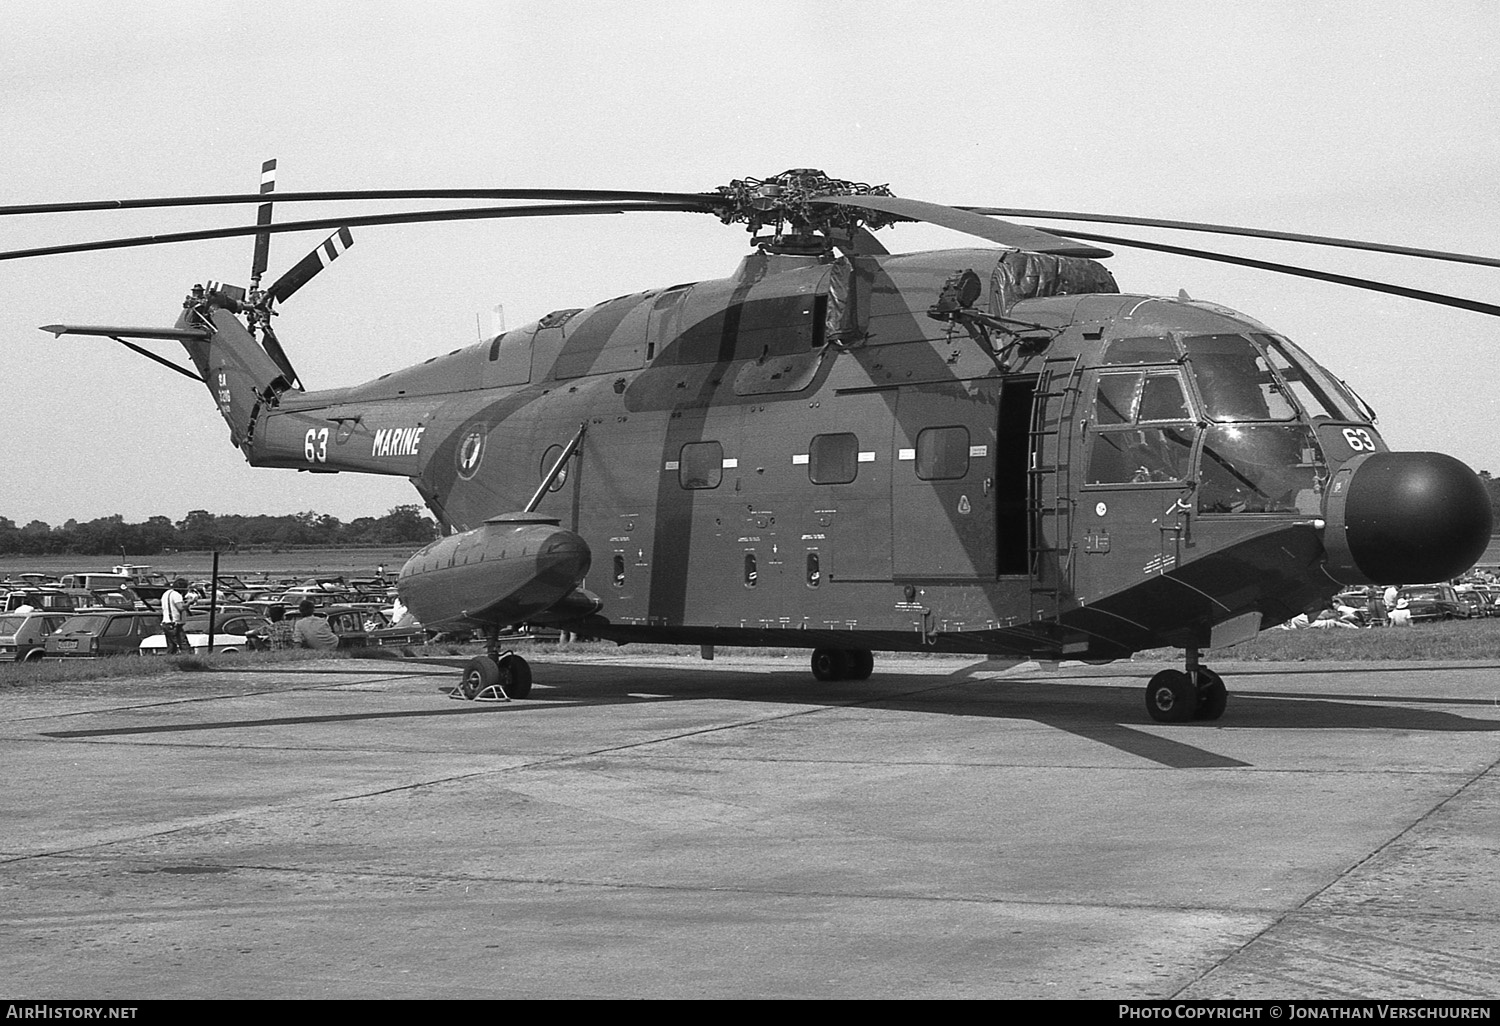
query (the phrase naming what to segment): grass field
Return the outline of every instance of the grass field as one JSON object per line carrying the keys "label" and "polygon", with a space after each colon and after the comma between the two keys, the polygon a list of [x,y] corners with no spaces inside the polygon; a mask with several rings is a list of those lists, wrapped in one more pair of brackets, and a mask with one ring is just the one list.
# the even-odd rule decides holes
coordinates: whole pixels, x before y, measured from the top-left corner
{"label": "grass field", "polygon": [[[220,554],[219,573],[257,578],[264,573],[272,577],[327,576],[365,577],[373,574],[377,566],[385,566],[388,576],[394,576],[419,546],[397,546],[341,549],[271,550]],[[212,552],[195,551],[149,556],[128,556],[124,558],[104,555],[0,556],[0,577],[22,572],[44,572],[56,575],[88,571],[105,571],[122,562],[148,565],[169,575],[208,576],[212,566]]]}

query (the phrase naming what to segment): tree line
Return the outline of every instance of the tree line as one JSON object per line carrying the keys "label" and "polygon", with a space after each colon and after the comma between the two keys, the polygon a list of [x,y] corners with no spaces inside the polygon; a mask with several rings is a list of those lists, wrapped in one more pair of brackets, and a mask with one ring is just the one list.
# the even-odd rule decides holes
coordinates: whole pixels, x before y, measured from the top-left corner
{"label": "tree line", "polygon": [[359,517],[346,524],[335,517],[310,511],[276,516],[221,514],[196,509],[175,523],[165,516],[153,516],[140,523],[126,523],[120,513],[83,523],[71,518],[58,527],[36,519],[22,526],[0,515],[0,554],[48,555],[63,554],[102,555],[154,555],[172,551],[212,550],[233,551],[241,548],[310,546],[324,547],[427,543],[439,536],[436,523],[417,505],[399,505],[381,517]]}

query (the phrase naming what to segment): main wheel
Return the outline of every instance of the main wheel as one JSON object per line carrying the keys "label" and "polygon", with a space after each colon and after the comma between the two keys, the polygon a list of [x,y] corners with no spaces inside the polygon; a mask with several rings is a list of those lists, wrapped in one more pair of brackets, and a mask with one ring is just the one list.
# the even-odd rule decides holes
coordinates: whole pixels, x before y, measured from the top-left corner
{"label": "main wheel", "polygon": [[514,699],[523,699],[528,697],[532,688],[532,673],[528,662],[519,656],[511,655],[501,660],[499,664],[499,681],[507,697]]}
{"label": "main wheel", "polygon": [[1146,690],[1146,705],[1149,716],[1157,722],[1177,723],[1190,721],[1196,712],[1198,701],[1198,694],[1187,674],[1182,671],[1168,669],[1160,672],[1151,678]]}
{"label": "main wheel", "polygon": [[844,679],[849,675],[849,660],[847,651],[832,649],[814,649],[811,659],[811,670],[818,681],[832,681]]}
{"label": "main wheel", "polygon": [[1227,689],[1220,675],[1211,670],[1199,668],[1198,702],[1195,718],[1208,721],[1218,720],[1223,714],[1227,704]]}
{"label": "main wheel", "polygon": [[488,656],[480,656],[471,659],[465,668],[460,686],[464,698],[472,699],[483,690],[500,682],[501,672],[496,660]]}
{"label": "main wheel", "polygon": [[871,676],[874,666],[874,657],[872,652],[868,650],[845,650],[848,666],[846,679],[861,681],[866,680]]}

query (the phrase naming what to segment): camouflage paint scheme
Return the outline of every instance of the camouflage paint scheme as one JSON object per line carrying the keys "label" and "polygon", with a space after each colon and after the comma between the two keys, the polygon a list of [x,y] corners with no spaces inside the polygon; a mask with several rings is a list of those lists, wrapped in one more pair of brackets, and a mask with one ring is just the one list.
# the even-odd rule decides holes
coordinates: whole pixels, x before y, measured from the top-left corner
{"label": "camouflage paint scheme", "polygon": [[[1258,322],[1205,302],[1119,294],[1102,265],[1067,256],[1088,294],[1046,295],[1068,284],[1017,283],[1002,267],[1009,251],[980,248],[835,260],[831,256],[752,252],[731,277],[621,297],[584,310],[562,310],[527,326],[347,389],[269,393],[280,372],[233,313],[207,302],[188,305],[178,329],[212,328],[212,339],[183,341],[251,465],[408,476],[448,532],[442,559],[467,581],[451,601],[446,586],[418,588],[423,621],[515,622],[583,587],[603,604],[578,629],[620,641],[1003,653],[1110,660],[1155,645],[1200,646],[1285,620],[1333,595],[1321,510],[1204,514],[1194,506],[1195,479],[1088,485],[1084,479],[1101,358],[1113,340],[1270,333]],[[984,285],[975,308],[1012,319],[1051,343],[1039,352],[1012,351],[1003,365],[958,326],[927,315],[947,281],[970,269]],[[537,547],[574,534],[586,544],[575,581],[564,571],[542,599],[480,614],[473,582],[485,573],[497,601],[542,572]],[[491,518],[521,510],[580,427],[583,442],[539,507],[515,558],[480,538]],[[1317,423],[1321,464],[1331,473],[1353,458],[1387,451],[1365,415]],[[924,429],[964,429],[969,447],[964,473],[922,480],[914,456]],[[857,454],[853,481],[814,484],[809,459],[815,437],[853,435]],[[717,485],[684,488],[684,464],[711,454],[722,446]],[[436,564],[431,546],[403,570],[403,583]],[[1190,403],[1203,402],[1184,373]]]}

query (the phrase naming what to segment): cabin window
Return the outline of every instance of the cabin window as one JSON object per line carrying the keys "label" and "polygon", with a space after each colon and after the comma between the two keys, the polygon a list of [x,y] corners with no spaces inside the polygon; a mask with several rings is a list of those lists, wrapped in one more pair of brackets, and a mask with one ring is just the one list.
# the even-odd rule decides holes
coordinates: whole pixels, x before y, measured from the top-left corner
{"label": "cabin window", "polygon": [[821,582],[820,558],[818,552],[808,552],[806,559],[806,583],[809,588],[817,588]]}
{"label": "cabin window", "polygon": [[[564,450],[564,445],[555,444],[547,449],[540,462],[539,470],[540,474],[539,481],[544,480]],[[549,487],[549,491],[556,492],[564,486],[569,471],[564,467],[559,472],[556,478]]]}
{"label": "cabin window", "polygon": [[816,484],[846,484],[855,480],[858,468],[858,437],[851,433],[819,434],[812,439],[809,452],[809,479]]}
{"label": "cabin window", "polygon": [[722,480],[724,462],[722,445],[716,441],[685,444],[681,449],[678,469],[680,486],[685,489],[712,489],[718,487]]}
{"label": "cabin window", "polygon": [[918,478],[924,480],[947,480],[963,478],[967,475],[969,467],[969,432],[964,426],[926,428],[917,435],[915,469]]}
{"label": "cabin window", "polygon": [[613,575],[612,582],[615,587],[623,587],[625,580],[625,562],[623,554],[615,554],[613,558]]}
{"label": "cabin window", "polygon": [[744,559],[744,583],[746,587],[751,588],[756,586],[758,578],[757,561],[755,553],[750,552],[745,554]]}

